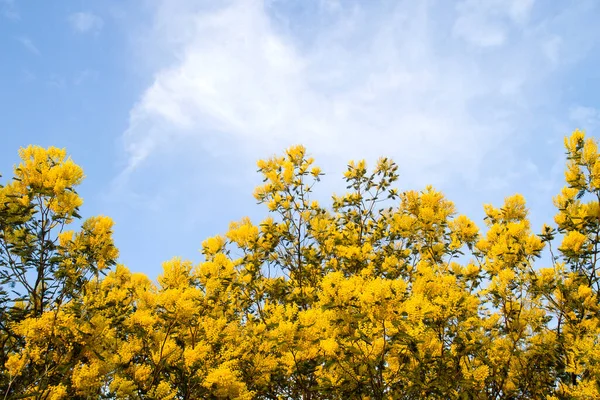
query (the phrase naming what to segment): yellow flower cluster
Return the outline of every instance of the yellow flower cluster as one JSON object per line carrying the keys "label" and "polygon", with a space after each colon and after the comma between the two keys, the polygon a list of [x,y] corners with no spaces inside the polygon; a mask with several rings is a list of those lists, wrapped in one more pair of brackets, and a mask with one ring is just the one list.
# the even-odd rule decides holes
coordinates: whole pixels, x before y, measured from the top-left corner
{"label": "yellow flower cluster", "polygon": [[392,186],[398,178],[396,164],[382,157],[371,171],[364,160],[350,162],[344,176],[348,192],[335,196],[329,209],[311,197],[322,173],[301,145],[288,148],[283,154],[257,163],[265,183],[254,192],[258,201],[267,207],[269,214],[259,225],[246,218],[230,224],[228,232],[202,241],[203,261],[197,264],[177,257],[165,262],[156,282],[115,262],[119,254],[112,240],[113,221],[103,216],[88,218],[77,231],[65,228],[77,215],[81,200],[74,190],[84,174],[61,149],[32,147],[20,151],[22,162],[15,170],[15,180],[0,189],[0,284],[15,287],[15,297],[0,286],[0,395],[5,398],[240,399],[382,399],[511,398],[534,399],[600,399],[600,265],[600,158],[596,141],[577,130],[565,142],[568,158],[565,176],[566,185],[554,200],[557,209],[556,226],[544,225],[538,235],[531,225],[525,200],[521,195],[508,196],[501,206],[485,205],[484,232],[469,217],[456,214],[454,204],[432,187],[400,192]]}

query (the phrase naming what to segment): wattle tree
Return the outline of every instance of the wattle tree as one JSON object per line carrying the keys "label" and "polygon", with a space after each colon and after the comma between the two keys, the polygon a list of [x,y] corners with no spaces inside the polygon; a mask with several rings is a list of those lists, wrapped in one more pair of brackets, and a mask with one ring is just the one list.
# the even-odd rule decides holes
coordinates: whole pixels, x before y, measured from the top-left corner
{"label": "wattle tree", "polygon": [[203,241],[204,261],[198,264],[176,258],[166,262],[156,284],[148,277],[116,264],[118,253],[112,239],[112,221],[107,217],[91,217],[77,230],[68,230],[83,203],[76,191],[84,173],[61,149],[30,146],[20,151],[21,162],[15,169],[13,178],[0,191],[0,397],[47,399],[498,399],[600,399],[600,266],[600,157],[596,141],[577,130],[566,140],[566,185],[554,200],[557,210],[554,223],[536,229],[530,225],[525,199],[519,194],[507,197],[502,205],[485,205],[484,231],[470,218],[456,213],[453,203],[433,188],[401,192],[396,189],[397,165],[384,157],[369,171],[364,161],[350,162],[344,176],[348,191],[327,205],[315,201],[311,193],[323,174],[301,145],[287,149],[282,155],[257,163],[264,180],[254,197],[268,209],[264,220],[255,223],[246,218],[231,224],[227,232]]}

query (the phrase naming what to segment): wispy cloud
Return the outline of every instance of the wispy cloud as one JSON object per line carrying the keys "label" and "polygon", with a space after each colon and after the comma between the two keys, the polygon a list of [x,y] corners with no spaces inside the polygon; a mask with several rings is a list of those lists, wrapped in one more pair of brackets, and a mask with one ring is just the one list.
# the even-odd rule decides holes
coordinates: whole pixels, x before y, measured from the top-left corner
{"label": "wispy cloud", "polygon": [[453,26],[453,33],[457,36],[475,45],[483,47],[491,47],[503,45],[506,41],[508,36],[515,27],[525,27],[530,15],[535,0],[492,0],[488,1],[472,0],[467,0],[458,3],[457,8],[457,16]]}
{"label": "wispy cloud", "polygon": [[32,82],[36,80],[36,74],[31,71],[27,69],[23,69],[21,72],[21,76],[22,82]]}
{"label": "wispy cloud", "polygon": [[6,18],[13,20],[19,20],[20,16],[15,3],[15,0],[0,0],[0,14]]}
{"label": "wispy cloud", "polygon": [[578,105],[571,107],[569,115],[574,122],[578,124],[578,128],[584,129],[594,130],[600,127],[600,110],[596,109],[596,108]]}
{"label": "wispy cloud", "polygon": [[40,56],[41,54],[40,50],[37,47],[30,38],[26,37],[20,37],[16,39],[30,52],[35,55]]}
{"label": "wispy cloud", "polygon": [[66,82],[64,78],[58,75],[54,74],[52,74],[46,82],[46,85],[51,88],[58,89],[64,89],[66,86]]}
{"label": "wispy cloud", "polygon": [[[494,173],[499,162],[510,156],[521,137],[540,128],[540,120],[558,105],[551,96],[563,90],[554,78],[561,72],[560,49],[567,46],[572,54],[589,49],[578,46],[580,35],[594,36],[598,30],[577,33],[565,27],[589,19],[589,3],[541,15],[532,0],[490,1],[464,0],[455,7],[445,2],[394,2],[394,6],[371,3],[323,1],[306,6],[306,13],[291,13],[286,2],[233,1],[224,6],[200,2],[158,2],[154,35],[148,39],[159,49],[170,51],[172,61],[156,72],[155,77],[131,111],[129,126],[122,138],[127,156],[125,176],[170,153],[196,149],[196,153],[213,155],[235,144],[238,154],[259,158],[293,143],[305,143],[313,153],[339,164],[352,157],[391,156],[410,172],[409,183],[442,182],[453,178],[474,184],[486,171]],[[517,164],[513,175],[507,171],[506,176],[523,176]]]}
{"label": "wispy cloud", "polygon": [[89,33],[96,34],[100,32],[104,24],[103,19],[95,14],[88,12],[76,12],[69,15],[68,20],[74,30],[80,33]]}
{"label": "wispy cloud", "polygon": [[98,71],[91,69],[85,69],[77,73],[72,82],[76,85],[80,85],[84,83],[89,81],[93,81],[97,79],[99,74]]}

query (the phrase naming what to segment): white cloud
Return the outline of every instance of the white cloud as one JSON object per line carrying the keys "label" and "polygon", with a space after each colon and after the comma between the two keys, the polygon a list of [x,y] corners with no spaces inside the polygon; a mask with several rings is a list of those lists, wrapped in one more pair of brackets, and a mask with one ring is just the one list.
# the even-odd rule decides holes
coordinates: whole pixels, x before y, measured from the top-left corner
{"label": "white cloud", "polygon": [[[551,81],[556,65],[547,60],[559,55],[550,43],[558,37],[551,21],[531,21],[533,1],[463,1],[453,15],[444,2],[401,2],[394,8],[347,6],[342,2],[322,2],[317,13],[300,22],[282,6],[268,8],[258,1],[232,1],[221,7],[205,3],[165,0],[157,7],[154,36],[148,42],[171,55],[167,65],[157,71],[152,82],[131,111],[129,127],[122,137],[127,155],[126,175],[172,151],[214,154],[230,146],[253,159],[269,155],[293,143],[303,143],[314,154],[341,166],[350,158],[390,155],[410,174],[404,179],[410,183],[441,182],[454,178],[476,183],[484,168],[496,168],[504,154],[511,154],[513,139],[537,124],[536,107],[555,107],[548,93],[556,88]],[[569,38],[561,36],[561,44],[567,45]],[[476,49],[481,46],[487,49],[483,54]]]}
{"label": "white cloud", "polygon": [[512,21],[519,23],[524,23],[528,21],[535,0],[511,0],[502,2],[508,4],[508,14]]}
{"label": "white cloud", "polygon": [[74,30],[81,33],[91,33],[95,34],[99,33],[103,26],[103,22],[102,18],[92,13],[88,12],[77,12],[69,15],[68,20]]}
{"label": "white cloud", "polygon": [[544,53],[550,62],[554,65],[559,64],[561,50],[562,40],[560,36],[554,36],[549,38],[544,42],[542,44],[542,48]]}
{"label": "white cloud", "polygon": [[33,42],[32,40],[26,37],[20,37],[16,39],[28,50],[28,51],[37,56],[41,55],[41,52]]}
{"label": "white cloud", "polygon": [[457,36],[474,45],[485,47],[494,47],[502,45],[506,42],[511,26],[518,25],[522,25],[528,21],[531,10],[533,6],[534,0],[463,0],[457,4],[456,9],[457,13],[457,17],[453,27],[453,33]]}
{"label": "white cloud", "polygon": [[[106,196],[114,207],[109,213],[117,218],[118,235],[133,247],[124,250],[122,261],[144,271],[151,262],[177,254],[192,257],[201,239],[226,228],[228,221],[246,215],[258,217],[250,192],[261,179],[255,172],[255,160],[278,152],[291,143],[304,143],[328,176],[319,188],[319,199],[328,200],[321,194],[344,190],[339,173],[349,159],[390,156],[400,164],[400,188],[420,188],[430,182],[456,201],[459,210],[477,219],[483,203],[501,203],[504,196],[519,191],[527,197],[539,223],[552,220],[551,198],[562,179],[562,137],[573,128],[564,100],[578,94],[570,89],[590,74],[581,66],[596,68],[589,58],[600,36],[597,2],[584,0],[567,6],[537,7],[530,2],[492,0],[462,3],[463,9],[446,0],[377,2],[321,0],[317,2],[278,0],[158,0],[151,3],[154,20],[149,31],[135,32],[136,67],[142,72],[152,66],[148,85],[130,111],[129,124],[121,138],[125,158],[123,170]],[[456,28],[465,18],[483,22],[471,25],[487,35],[478,42],[476,30],[459,33]],[[577,80],[570,68],[577,65]]]}

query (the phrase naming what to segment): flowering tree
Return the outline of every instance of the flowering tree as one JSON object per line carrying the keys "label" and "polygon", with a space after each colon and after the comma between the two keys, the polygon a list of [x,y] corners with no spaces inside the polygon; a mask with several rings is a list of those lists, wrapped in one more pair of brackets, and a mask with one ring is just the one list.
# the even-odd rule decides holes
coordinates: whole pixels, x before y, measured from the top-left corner
{"label": "flowering tree", "polygon": [[[577,130],[565,141],[567,152],[566,186],[555,199],[557,210],[554,226],[545,225],[537,235],[531,225],[523,196],[509,196],[501,206],[485,205],[484,232],[469,217],[455,213],[454,204],[433,188],[402,192],[394,188],[398,166],[384,157],[369,171],[364,161],[350,162],[346,172],[347,192],[325,207],[310,196],[322,173],[302,146],[291,147],[282,155],[257,163],[264,180],[254,197],[268,208],[268,216],[257,225],[247,218],[231,224],[227,233],[203,241],[204,261],[197,265],[177,258],[165,262],[157,286],[145,275],[132,273],[121,265],[112,268],[118,255],[111,238],[111,222],[106,216],[87,219],[78,232],[64,230],[77,216],[81,200],[74,190],[84,174],[60,149],[24,148],[13,181],[0,189],[1,359],[0,387],[5,398],[258,399],[591,399],[600,397],[600,316],[599,311],[600,165],[597,142]],[[550,254],[548,263],[536,265],[544,250]]]}

